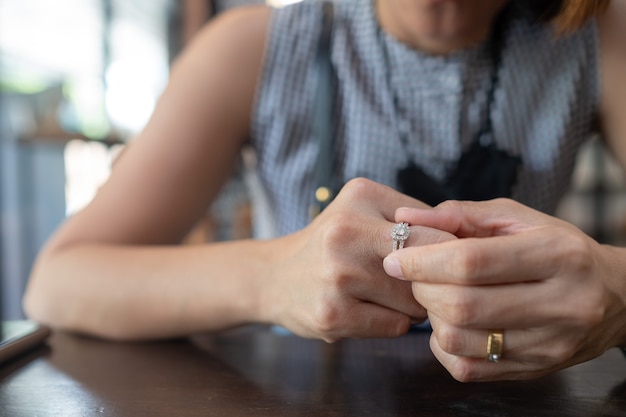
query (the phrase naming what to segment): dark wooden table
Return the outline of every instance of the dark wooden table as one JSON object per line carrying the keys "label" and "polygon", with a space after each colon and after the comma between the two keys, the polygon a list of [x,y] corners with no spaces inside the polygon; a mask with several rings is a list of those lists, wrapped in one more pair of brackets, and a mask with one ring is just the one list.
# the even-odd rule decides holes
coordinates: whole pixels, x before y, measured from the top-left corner
{"label": "dark wooden table", "polygon": [[522,382],[480,383],[461,384],[452,379],[428,351],[428,333],[413,333],[395,340],[344,341],[331,345],[287,335],[265,328],[246,328],[220,335],[153,343],[113,343],[60,333],[52,335],[49,345],[0,367],[0,416],[20,417],[25,416],[225,416],[307,416],[446,416],[550,416],[626,416],[626,361],[617,350],[610,351],[598,359],[538,380]]}

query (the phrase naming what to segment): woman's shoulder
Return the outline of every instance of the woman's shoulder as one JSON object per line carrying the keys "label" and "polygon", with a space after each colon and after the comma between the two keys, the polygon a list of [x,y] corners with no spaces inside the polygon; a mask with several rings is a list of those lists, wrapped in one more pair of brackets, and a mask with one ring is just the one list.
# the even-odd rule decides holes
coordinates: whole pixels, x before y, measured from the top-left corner
{"label": "woman's shoulder", "polygon": [[600,44],[600,50],[601,70],[600,74],[601,94],[601,108],[600,119],[603,135],[610,144],[610,148],[614,150],[615,155],[626,170],[626,120],[624,116],[626,107],[626,61],[626,1],[612,0],[606,11],[599,16],[598,21]]}
{"label": "woman's shoulder", "polygon": [[620,1],[612,1],[604,12],[597,18],[602,49],[606,49],[607,52],[618,55],[623,63],[626,58],[626,2]]}
{"label": "woman's shoulder", "polygon": [[260,4],[254,4],[233,8],[221,13],[215,18],[210,21],[203,29],[197,38],[201,41],[209,42],[216,39],[229,45],[239,46],[242,43],[246,43],[251,39],[263,38],[266,31],[270,23],[272,10],[270,7]]}
{"label": "woman's shoulder", "polygon": [[204,72],[204,77],[195,77],[195,83],[202,79],[209,80],[214,74],[227,74],[234,80],[237,76],[256,78],[260,65],[271,17],[271,9],[263,4],[256,4],[234,8],[220,14],[206,24],[200,32],[196,35],[178,58],[173,68],[173,73],[183,70],[195,72],[199,75]]}

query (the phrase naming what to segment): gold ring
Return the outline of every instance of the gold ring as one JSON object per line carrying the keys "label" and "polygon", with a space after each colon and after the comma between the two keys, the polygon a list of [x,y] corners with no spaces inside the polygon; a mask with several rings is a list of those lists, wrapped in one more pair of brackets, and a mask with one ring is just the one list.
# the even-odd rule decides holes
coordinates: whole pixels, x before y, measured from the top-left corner
{"label": "gold ring", "polygon": [[501,359],[503,350],[504,338],[504,330],[493,330],[493,329],[489,331],[487,346],[487,360],[490,362],[497,362]]}

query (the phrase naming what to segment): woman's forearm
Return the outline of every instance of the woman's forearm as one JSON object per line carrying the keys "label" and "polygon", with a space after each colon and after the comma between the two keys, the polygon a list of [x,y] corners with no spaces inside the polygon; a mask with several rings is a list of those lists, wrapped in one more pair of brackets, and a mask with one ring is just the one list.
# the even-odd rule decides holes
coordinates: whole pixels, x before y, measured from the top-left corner
{"label": "woman's forearm", "polygon": [[606,332],[608,337],[614,337],[612,345],[626,346],[626,316],[626,248],[607,245],[601,245],[603,251],[599,263],[604,272],[604,274],[607,278],[607,286],[612,289],[612,293],[620,300],[617,304],[617,308],[621,308],[622,314],[616,315],[614,320],[612,321],[613,329]]}
{"label": "woman's forearm", "polygon": [[31,318],[54,327],[116,339],[137,339],[174,337],[202,331],[217,330],[246,323],[264,321],[260,316],[259,289],[273,256],[269,246],[280,244],[275,241],[239,241],[230,243],[190,246],[127,246],[95,244],[82,244],[44,253],[35,266],[25,297],[25,310]]}
{"label": "woman's forearm", "polygon": [[[110,231],[101,225],[99,207],[78,214],[61,228],[38,258],[25,297],[26,311],[31,318],[55,328],[65,329],[113,339],[130,340],[183,336],[198,332],[213,331],[249,323],[264,323],[280,325],[301,336],[333,341],[343,338],[394,337],[405,333],[411,324],[426,319],[426,313],[412,295],[410,283],[392,279],[383,271],[382,260],[392,249],[391,230],[394,224],[389,220],[395,207],[420,204],[388,187],[362,179],[354,179],[345,186],[330,206],[302,230],[276,239],[260,241],[245,240],[196,246],[167,246],[162,242],[175,241],[172,233],[160,232],[154,237],[150,228],[132,223],[125,218],[115,220]],[[407,243],[416,245],[455,239],[452,234],[422,227]],[[146,242],[140,246],[129,242]]]}

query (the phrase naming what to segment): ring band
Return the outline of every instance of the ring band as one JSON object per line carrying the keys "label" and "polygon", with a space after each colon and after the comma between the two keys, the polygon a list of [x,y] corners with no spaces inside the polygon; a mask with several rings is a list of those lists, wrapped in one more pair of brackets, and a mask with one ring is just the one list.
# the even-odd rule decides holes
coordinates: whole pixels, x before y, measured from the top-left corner
{"label": "ring band", "polygon": [[503,330],[490,330],[489,332],[487,344],[487,361],[497,363],[502,357],[504,338],[504,334]]}
{"label": "ring band", "polygon": [[410,234],[410,230],[408,222],[402,222],[396,224],[392,227],[391,234],[393,241],[393,251],[404,248],[404,243],[408,238]]}

